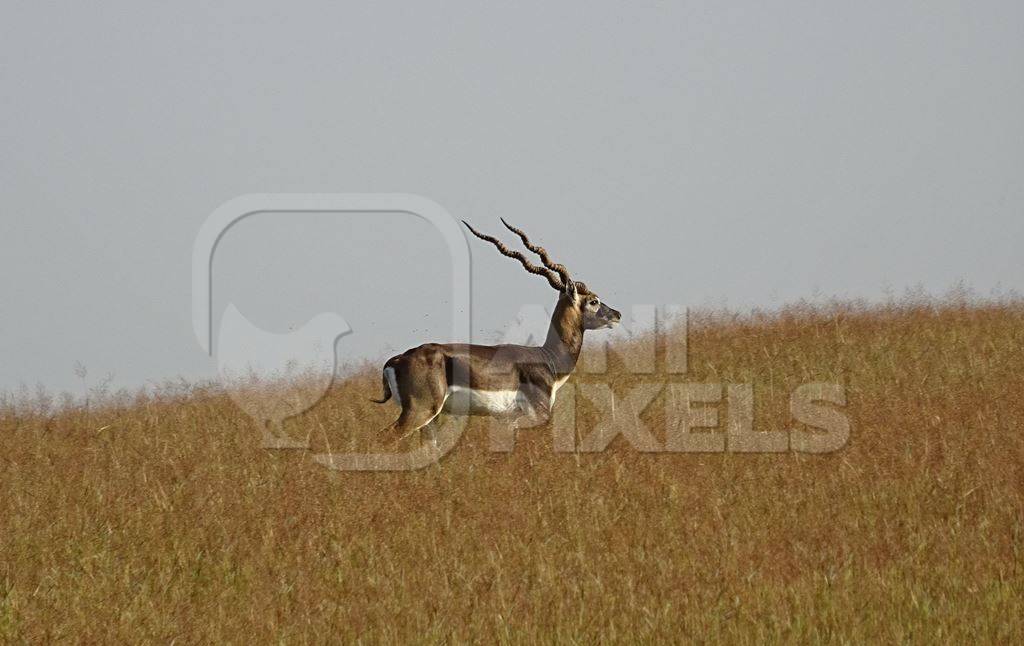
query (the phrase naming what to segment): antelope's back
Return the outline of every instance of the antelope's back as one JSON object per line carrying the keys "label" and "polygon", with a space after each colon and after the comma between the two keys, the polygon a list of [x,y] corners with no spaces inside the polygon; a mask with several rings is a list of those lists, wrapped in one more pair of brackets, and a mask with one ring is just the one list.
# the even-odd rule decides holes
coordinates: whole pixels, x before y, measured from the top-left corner
{"label": "antelope's back", "polygon": [[445,356],[445,374],[448,385],[490,391],[501,391],[516,390],[523,381],[534,382],[538,380],[549,381],[551,372],[539,348],[516,345],[499,345],[493,346],[462,344],[447,344],[438,346]]}

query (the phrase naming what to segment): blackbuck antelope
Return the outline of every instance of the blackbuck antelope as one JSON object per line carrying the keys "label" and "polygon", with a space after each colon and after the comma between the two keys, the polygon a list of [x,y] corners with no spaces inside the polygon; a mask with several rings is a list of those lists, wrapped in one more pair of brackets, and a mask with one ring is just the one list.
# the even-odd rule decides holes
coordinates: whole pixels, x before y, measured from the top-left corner
{"label": "blackbuck antelope", "polygon": [[394,396],[401,405],[401,415],[388,429],[402,438],[418,430],[426,430],[436,445],[436,429],[431,425],[441,413],[495,416],[509,419],[515,427],[541,424],[548,420],[558,389],[567,381],[577,364],[586,330],[609,328],[619,323],[620,313],[604,304],[584,283],[572,280],[565,266],[552,262],[544,248],[532,244],[525,233],[502,219],[502,223],[520,238],[524,246],[540,258],[544,268],[532,264],[521,252],[511,250],[494,237],[480,233],[464,222],[475,236],[493,244],[503,255],[518,260],[528,272],[544,277],[560,293],[543,346],[446,344],[427,343],[390,358],[383,366],[383,399],[374,401],[384,403]]}

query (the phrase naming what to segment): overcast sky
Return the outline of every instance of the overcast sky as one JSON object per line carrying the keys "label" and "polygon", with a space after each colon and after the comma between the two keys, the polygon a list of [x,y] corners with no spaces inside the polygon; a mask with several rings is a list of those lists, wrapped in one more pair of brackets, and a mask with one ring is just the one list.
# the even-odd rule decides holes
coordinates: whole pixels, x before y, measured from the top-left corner
{"label": "overcast sky", "polygon": [[[130,387],[173,376],[214,376],[215,364],[200,348],[191,326],[191,252],[199,226],[218,205],[239,194],[286,192],[401,192],[423,195],[487,231],[499,232],[499,215],[523,227],[614,307],[653,303],[775,306],[805,297],[879,298],[918,284],[940,293],[961,279],[981,293],[1024,288],[1020,246],[1024,236],[1024,8],[1021,2],[675,3],[544,2],[512,9],[504,2],[268,4],[250,1],[221,3],[6,3],[0,23],[2,228],[0,232],[0,390],[40,382],[54,389],[76,389],[75,361]],[[341,313],[354,331],[339,343],[346,357],[377,356],[450,335],[450,271],[443,240],[423,222],[402,214],[366,218],[265,214],[248,218],[225,234],[214,261],[214,326],[230,302],[257,326],[280,333],[297,328],[320,312]],[[473,239],[474,340],[488,341],[525,306],[554,301],[549,286]]]}

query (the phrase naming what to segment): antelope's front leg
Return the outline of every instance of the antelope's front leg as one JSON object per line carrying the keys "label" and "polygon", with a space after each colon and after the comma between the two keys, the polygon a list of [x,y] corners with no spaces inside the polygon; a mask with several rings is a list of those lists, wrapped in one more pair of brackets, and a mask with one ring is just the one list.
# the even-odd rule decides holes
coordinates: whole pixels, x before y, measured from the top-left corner
{"label": "antelope's front leg", "polygon": [[550,396],[541,389],[530,385],[524,385],[519,391],[517,411],[510,417],[511,422],[506,424],[496,423],[491,424],[489,439],[489,447],[491,451],[500,452],[511,452],[514,448],[516,433],[518,429],[540,426],[546,423],[550,417]]}

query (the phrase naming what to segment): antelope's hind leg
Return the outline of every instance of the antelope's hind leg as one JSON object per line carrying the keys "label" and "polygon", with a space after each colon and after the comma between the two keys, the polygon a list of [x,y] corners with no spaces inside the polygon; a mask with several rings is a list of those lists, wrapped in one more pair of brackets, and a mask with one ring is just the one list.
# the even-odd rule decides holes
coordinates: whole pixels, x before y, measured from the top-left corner
{"label": "antelope's hind leg", "polygon": [[427,430],[436,445],[436,435],[435,418],[440,414],[445,402],[447,390],[444,374],[443,361],[438,371],[438,363],[427,358],[411,362],[409,371],[401,375],[400,382],[402,411],[397,421],[388,428],[397,443],[416,431]]}
{"label": "antelope's hind leg", "polygon": [[440,412],[443,402],[443,397],[441,400],[424,402],[416,401],[411,401],[407,404],[403,402],[403,409],[398,419],[384,431],[394,437],[396,441],[400,441],[417,431],[424,429],[433,422]]}

